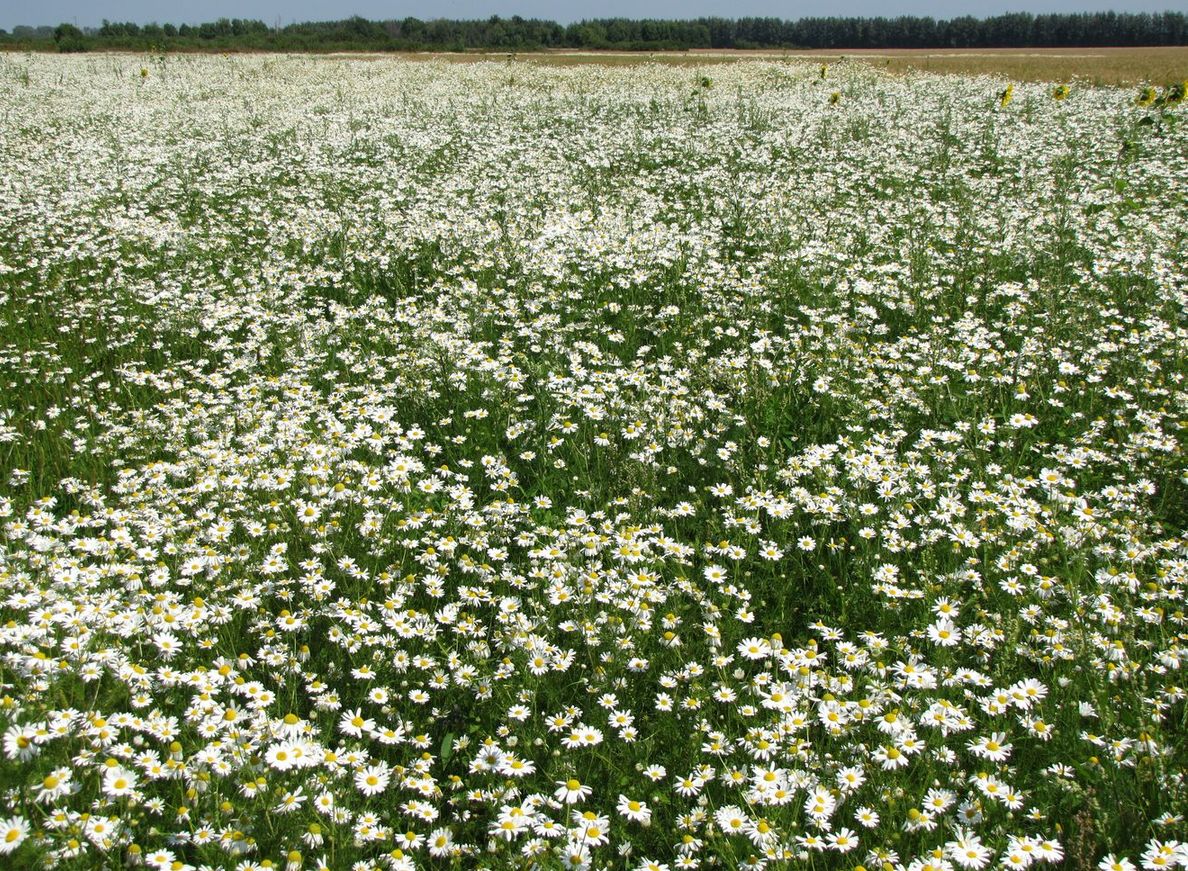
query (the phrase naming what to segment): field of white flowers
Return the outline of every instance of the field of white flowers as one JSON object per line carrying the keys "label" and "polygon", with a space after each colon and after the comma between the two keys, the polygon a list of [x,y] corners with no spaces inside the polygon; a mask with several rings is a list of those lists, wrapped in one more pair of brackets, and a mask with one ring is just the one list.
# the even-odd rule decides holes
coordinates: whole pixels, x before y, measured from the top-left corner
{"label": "field of white flowers", "polygon": [[0,69],[0,865],[75,869],[792,868],[940,871],[1056,864],[1107,871],[1188,867],[1188,710],[1183,670],[1188,642],[1188,270],[1184,106],[1122,90],[1014,84],[990,77],[892,77],[861,66],[778,63],[612,69],[298,58],[8,56]]}

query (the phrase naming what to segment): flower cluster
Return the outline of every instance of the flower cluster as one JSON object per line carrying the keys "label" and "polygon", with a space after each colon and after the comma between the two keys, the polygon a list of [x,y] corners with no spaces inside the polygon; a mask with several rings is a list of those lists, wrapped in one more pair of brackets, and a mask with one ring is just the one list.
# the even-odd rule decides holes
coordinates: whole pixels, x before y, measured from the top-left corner
{"label": "flower cluster", "polygon": [[796,863],[918,871],[1072,865],[1104,871],[1188,868],[1188,745],[1184,740],[1188,565],[1188,280],[1180,163],[1188,132],[1175,124],[1139,125],[1133,93],[1079,85],[1051,100],[1051,86],[875,72],[864,66],[762,62],[716,66],[711,89],[685,66],[598,67],[219,56],[134,60],[127,57],[0,57],[0,159],[0,856],[57,869],[127,863],[153,869],[780,868]]}

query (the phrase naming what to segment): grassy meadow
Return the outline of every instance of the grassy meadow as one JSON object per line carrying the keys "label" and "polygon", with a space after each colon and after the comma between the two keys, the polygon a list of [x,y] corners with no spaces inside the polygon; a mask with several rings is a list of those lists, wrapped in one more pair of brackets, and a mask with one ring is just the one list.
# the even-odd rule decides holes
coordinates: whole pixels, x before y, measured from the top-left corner
{"label": "grassy meadow", "polygon": [[[1164,46],[1154,47],[1021,48],[989,49],[895,49],[823,50],[693,50],[682,52],[640,52],[561,50],[516,55],[517,59],[553,65],[632,65],[640,63],[703,65],[755,60],[800,63],[811,60],[819,63],[858,62],[892,73],[917,72],[1004,76],[1011,80],[1034,82],[1078,82],[1096,85],[1135,85],[1181,81],[1188,77],[1188,46]],[[473,56],[459,54],[438,56],[459,60],[473,60]]]}
{"label": "grassy meadow", "polygon": [[786,869],[953,871],[1041,866],[1118,871],[1188,868],[1188,618],[1188,222],[1184,85],[1157,78],[1125,88],[883,69],[877,63],[779,59],[732,64],[459,63],[272,56],[5,55],[0,67],[0,866],[66,869]]}

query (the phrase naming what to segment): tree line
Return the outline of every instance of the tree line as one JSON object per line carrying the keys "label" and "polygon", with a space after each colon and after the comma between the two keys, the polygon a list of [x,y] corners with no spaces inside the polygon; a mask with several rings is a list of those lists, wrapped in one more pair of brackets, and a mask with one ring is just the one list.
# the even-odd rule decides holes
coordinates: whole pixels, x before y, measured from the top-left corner
{"label": "tree line", "polygon": [[0,45],[62,51],[117,49],[158,50],[371,51],[529,51],[556,48],[640,50],[677,50],[703,48],[802,48],[823,49],[1159,46],[1188,44],[1188,15],[1172,11],[1160,13],[1013,13],[984,18],[966,16],[940,20],[929,17],[812,17],[789,20],[768,17],[675,19],[589,19],[568,25],[546,20],[494,16],[485,20],[416,19],[373,21],[358,17],[335,21],[269,26],[264,21],[224,18],[201,24],[144,24],[104,21],[99,28],[79,28],[71,24],[48,27],[17,27],[10,33],[0,29]]}

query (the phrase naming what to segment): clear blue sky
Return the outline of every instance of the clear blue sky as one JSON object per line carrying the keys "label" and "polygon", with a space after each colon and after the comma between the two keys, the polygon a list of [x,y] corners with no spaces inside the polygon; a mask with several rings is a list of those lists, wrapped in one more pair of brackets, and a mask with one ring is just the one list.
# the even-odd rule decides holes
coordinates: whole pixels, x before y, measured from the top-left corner
{"label": "clear blue sky", "polygon": [[1188,11],[1188,0],[1013,0],[959,0],[945,3],[938,0],[832,0],[828,2],[781,2],[777,0],[567,0],[553,3],[546,0],[323,0],[186,0],[163,3],[150,0],[0,0],[0,28],[10,29],[18,24],[37,25],[74,21],[80,26],[98,26],[104,18],[114,21],[199,23],[224,17],[260,19],[267,23],[340,19],[354,15],[383,20],[413,16],[421,18],[486,18],[492,15],[546,18],[564,23],[592,17],[667,18],[770,16],[791,19],[816,15],[868,16],[910,14],[946,18],[969,13],[980,17],[1014,11],[1067,12],[1112,10],[1137,12]]}

